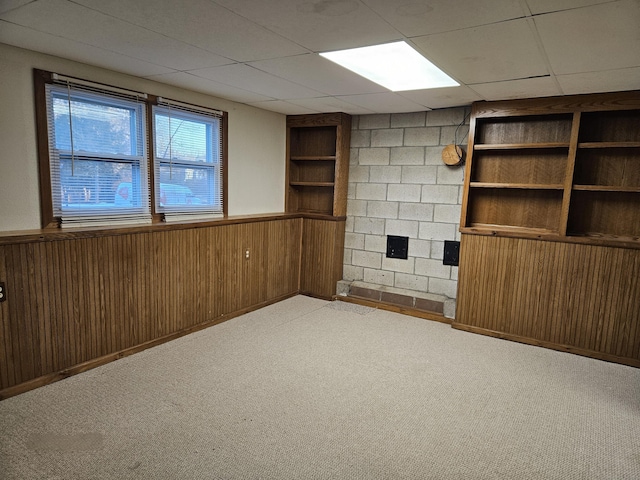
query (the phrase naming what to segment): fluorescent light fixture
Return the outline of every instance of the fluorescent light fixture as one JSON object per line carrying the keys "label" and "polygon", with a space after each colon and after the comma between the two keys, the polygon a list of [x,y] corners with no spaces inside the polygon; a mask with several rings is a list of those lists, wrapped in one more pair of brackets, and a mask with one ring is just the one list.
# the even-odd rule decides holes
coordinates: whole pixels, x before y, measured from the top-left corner
{"label": "fluorescent light fixture", "polygon": [[457,82],[443,72],[404,41],[387,44],[322,53],[320,55],[360,75],[393,91],[400,91],[459,86]]}

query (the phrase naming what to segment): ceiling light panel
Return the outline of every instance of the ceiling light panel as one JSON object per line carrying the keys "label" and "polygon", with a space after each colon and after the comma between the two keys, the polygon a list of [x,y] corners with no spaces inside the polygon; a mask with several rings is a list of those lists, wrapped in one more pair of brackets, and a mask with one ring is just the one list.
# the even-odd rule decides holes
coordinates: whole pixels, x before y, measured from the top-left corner
{"label": "ceiling light panel", "polygon": [[321,53],[322,56],[360,75],[393,91],[403,91],[458,86],[457,82],[443,72],[405,42],[401,41],[392,43],[331,52]]}

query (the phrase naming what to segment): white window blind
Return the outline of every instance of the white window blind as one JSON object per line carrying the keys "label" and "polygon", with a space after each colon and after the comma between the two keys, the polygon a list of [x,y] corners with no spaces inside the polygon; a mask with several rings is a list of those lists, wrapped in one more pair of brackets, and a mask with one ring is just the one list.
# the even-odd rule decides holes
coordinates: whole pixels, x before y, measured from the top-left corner
{"label": "white window blind", "polygon": [[154,157],[155,201],[156,211],[163,213],[166,222],[174,221],[195,220],[223,216],[222,133],[222,112],[186,105],[181,103],[159,98],[158,105],[153,107],[154,125]]}
{"label": "white window blind", "polygon": [[147,138],[145,129],[146,105],[142,100],[147,95],[116,89],[107,89],[98,84],[82,81],[75,83],[69,79],[53,75],[55,83],[47,85],[46,89],[51,183],[54,216],[61,217],[62,226],[109,225],[124,223],[151,223],[150,200],[148,184]]}

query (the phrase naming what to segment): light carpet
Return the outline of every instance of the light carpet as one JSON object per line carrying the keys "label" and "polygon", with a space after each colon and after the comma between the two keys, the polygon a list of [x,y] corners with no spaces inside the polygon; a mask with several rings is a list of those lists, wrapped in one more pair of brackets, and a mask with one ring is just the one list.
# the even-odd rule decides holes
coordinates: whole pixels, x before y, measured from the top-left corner
{"label": "light carpet", "polygon": [[65,380],[0,402],[0,479],[9,479],[485,479],[640,480],[640,370],[587,358],[454,330],[447,325],[366,307],[297,296]]}

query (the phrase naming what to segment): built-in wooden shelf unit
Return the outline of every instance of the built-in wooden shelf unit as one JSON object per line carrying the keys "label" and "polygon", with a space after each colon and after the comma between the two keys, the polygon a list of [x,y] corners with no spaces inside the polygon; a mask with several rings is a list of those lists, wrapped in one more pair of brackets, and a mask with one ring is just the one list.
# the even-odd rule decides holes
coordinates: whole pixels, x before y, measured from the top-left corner
{"label": "built-in wooden shelf unit", "polygon": [[287,117],[287,211],[342,217],[346,215],[346,204],[351,125],[351,117],[343,113],[332,113],[328,114],[294,115]]}
{"label": "built-in wooden shelf unit", "polygon": [[583,95],[500,102],[476,102],[472,108],[461,222],[462,235],[456,322],[457,327],[640,366],[640,175],[640,91]]}
{"label": "built-in wooden shelf unit", "polygon": [[303,214],[303,228],[300,285],[300,293],[331,299],[336,293],[336,284],[342,277],[347,198],[351,124],[351,117],[343,112],[287,116],[287,142],[286,211]]}

